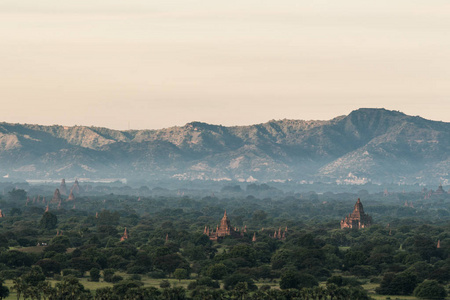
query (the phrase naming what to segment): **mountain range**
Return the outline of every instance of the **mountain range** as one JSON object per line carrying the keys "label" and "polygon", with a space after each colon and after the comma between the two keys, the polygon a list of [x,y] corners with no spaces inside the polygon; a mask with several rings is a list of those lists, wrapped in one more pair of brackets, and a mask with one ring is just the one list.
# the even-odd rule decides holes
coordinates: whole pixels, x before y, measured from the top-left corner
{"label": "mountain range", "polygon": [[54,125],[50,126],[23,124],[0,123],[0,176],[29,179],[90,178],[138,178],[146,180],[178,179],[183,180],[231,180],[251,182],[285,181],[302,182],[316,181],[346,183],[439,183],[448,184],[450,165],[450,123],[429,120],[416,116],[410,116],[400,112],[381,109],[363,108],[327,121],[274,120],[261,124],[229,127],[198,122],[192,122],[180,127],[173,127],[157,130],[131,130],[121,131],[98,127],[76,126],[70,127]]}

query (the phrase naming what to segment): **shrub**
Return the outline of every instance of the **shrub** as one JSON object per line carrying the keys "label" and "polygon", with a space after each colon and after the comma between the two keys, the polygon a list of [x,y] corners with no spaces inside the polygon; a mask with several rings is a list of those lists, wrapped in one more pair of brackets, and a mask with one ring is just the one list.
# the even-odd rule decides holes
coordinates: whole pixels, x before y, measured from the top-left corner
{"label": "shrub", "polygon": [[150,278],[157,279],[161,279],[166,277],[165,273],[161,271],[152,271],[154,272],[150,272],[147,274]]}
{"label": "shrub", "polygon": [[116,283],[123,280],[123,277],[119,275],[116,274],[111,277],[111,281],[112,283]]}
{"label": "shrub", "polygon": [[141,281],[142,277],[141,276],[137,274],[134,274],[130,276],[129,279],[132,280],[137,281]]}
{"label": "shrub", "polygon": [[163,288],[170,288],[171,285],[169,281],[167,280],[162,280],[160,284],[160,287]]}
{"label": "shrub", "polygon": [[73,275],[74,276],[79,278],[83,277],[83,273],[81,271],[74,269],[64,269],[63,271],[62,269],[63,276]]}

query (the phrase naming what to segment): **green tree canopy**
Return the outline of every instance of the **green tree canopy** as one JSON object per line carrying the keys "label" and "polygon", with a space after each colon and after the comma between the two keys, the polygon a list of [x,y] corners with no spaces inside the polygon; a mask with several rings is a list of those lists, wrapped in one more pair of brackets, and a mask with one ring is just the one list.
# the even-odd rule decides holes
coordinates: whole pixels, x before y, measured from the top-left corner
{"label": "green tree canopy", "polygon": [[444,287],[434,280],[425,280],[425,281],[418,285],[416,289],[414,291],[414,295],[419,298],[428,299],[444,299],[447,295],[447,293]]}
{"label": "green tree canopy", "polygon": [[45,212],[42,217],[40,221],[40,226],[43,228],[48,230],[55,229],[58,221],[57,216],[53,214],[50,212]]}

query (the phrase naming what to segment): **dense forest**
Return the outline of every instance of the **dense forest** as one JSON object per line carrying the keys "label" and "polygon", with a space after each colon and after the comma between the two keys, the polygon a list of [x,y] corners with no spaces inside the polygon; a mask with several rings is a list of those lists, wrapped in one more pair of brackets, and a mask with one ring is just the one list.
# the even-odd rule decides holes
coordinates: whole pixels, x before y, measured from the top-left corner
{"label": "dense forest", "polygon": [[[101,194],[101,188],[93,188],[97,193],[75,192],[73,199],[63,195],[60,200],[48,191],[37,195],[37,188],[10,184],[3,186],[3,194],[0,199],[0,299],[271,299],[406,299],[445,299],[450,281],[450,194],[422,189],[405,192],[369,192],[365,190],[349,193],[282,193],[267,185],[249,185],[244,196],[240,186],[226,186],[215,196],[170,195],[166,196],[149,193],[147,187],[141,187],[138,196],[133,189],[121,189],[121,193]],[[340,229],[340,221],[352,211],[357,198],[361,198],[365,211],[373,218],[373,226],[362,229]],[[232,226],[240,233],[212,241],[204,233],[205,226],[216,228],[226,210]]]}

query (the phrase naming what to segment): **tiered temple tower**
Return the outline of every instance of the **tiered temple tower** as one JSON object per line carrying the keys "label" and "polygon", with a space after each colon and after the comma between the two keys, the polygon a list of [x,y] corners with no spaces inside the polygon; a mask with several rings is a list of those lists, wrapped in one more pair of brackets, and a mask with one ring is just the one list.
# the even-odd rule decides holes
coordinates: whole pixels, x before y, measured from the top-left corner
{"label": "tiered temple tower", "polygon": [[364,228],[368,227],[372,225],[372,217],[367,214],[365,214],[362,203],[361,202],[359,198],[358,199],[354,207],[354,209],[352,213],[347,216],[342,220],[341,221],[340,226],[341,224],[341,229],[348,228],[355,228],[357,229]]}
{"label": "tiered temple tower", "polygon": [[225,211],[219,226],[217,226],[215,231],[212,230],[211,231],[209,227],[205,227],[204,232],[204,234],[208,235],[211,241],[212,240],[217,240],[226,236],[239,234],[237,229],[236,229],[232,227],[229,219],[228,218],[226,211]]}

